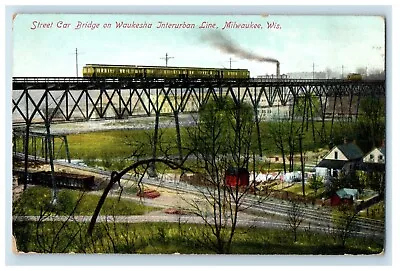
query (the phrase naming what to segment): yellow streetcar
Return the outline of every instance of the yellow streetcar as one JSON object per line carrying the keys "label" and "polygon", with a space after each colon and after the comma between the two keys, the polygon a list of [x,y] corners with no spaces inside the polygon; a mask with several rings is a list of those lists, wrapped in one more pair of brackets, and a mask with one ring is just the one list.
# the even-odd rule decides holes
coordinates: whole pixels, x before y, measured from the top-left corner
{"label": "yellow streetcar", "polygon": [[187,78],[200,79],[204,78],[217,79],[246,79],[250,78],[250,72],[246,69],[222,69],[212,68],[190,67],[173,67],[151,66],[121,65],[86,64],[83,68],[83,77],[100,78],[124,77],[135,78],[150,78],[159,79],[163,78],[168,79],[183,79]]}

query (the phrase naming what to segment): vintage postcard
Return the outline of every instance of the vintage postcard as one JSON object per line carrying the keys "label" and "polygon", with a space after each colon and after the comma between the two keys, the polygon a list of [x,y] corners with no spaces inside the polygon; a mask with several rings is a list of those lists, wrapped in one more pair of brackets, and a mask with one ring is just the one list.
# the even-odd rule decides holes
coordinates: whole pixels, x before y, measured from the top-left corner
{"label": "vintage postcard", "polygon": [[381,16],[307,15],[206,15],[120,14],[25,14],[14,14],[12,26],[12,164],[12,230],[14,244],[18,253],[152,254],[333,255],[381,255],[385,254],[386,155],[385,142],[386,66],[385,18]]}

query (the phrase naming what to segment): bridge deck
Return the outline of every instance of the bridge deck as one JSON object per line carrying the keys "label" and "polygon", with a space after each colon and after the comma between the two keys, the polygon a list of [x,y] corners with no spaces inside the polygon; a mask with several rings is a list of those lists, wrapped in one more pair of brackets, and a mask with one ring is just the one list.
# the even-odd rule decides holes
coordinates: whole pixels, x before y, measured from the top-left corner
{"label": "bridge deck", "polygon": [[379,86],[385,84],[385,80],[354,80],[328,79],[281,79],[259,78],[252,78],[245,80],[236,80],[190,79],[154,79],[148,78],[144,79],[132,78],[97,78],[97,79],[78,77],[13,77],[13,90],[36,89],[50,89],[54,90],[77,89],[97,89],[101,87],[114,88],[140,88],[181,87],[191,86],[195,87],[218,86],[226,87],[230,86],[237,87],[250,87],[273,86],[289,87],[312,86],[363,86],[367,85],[372,86]]}

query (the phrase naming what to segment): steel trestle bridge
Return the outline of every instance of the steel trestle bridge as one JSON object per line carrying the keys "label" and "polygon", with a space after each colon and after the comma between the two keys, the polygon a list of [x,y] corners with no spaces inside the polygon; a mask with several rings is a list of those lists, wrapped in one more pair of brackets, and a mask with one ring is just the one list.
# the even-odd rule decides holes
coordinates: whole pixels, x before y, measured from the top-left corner
{"label": "steel trestle bridge", "polygon": [[[94,119],[111,118],[118,119],[145,115],[150,116],[167,112],[176,114],[196,111],[212,97],[230,96],[236,104],[244,101],[251,104],[256,111],[261,106],[269,107],[293,105],[301,97],[314,97],[318,98],[322,114],[326,114],[328,100],[334,104],[330,114],[357,115],[360,97],[385,97],[385,80],[316,80],[294,79],[263,79],[255,78],[247,80],[209,80],[157,79],[107,78],[97,79],[73,77],[14,77],[12,86],[13,92],[13,125],[29,125],[37,123],[50,123],[70,121],[86,121]],[[345,107],[342,103],[349,103]]]}
{"label": "steel trestle bridge", "polygon": [[[302,122],[310,117],[312,122],[317,117],[323,126],[325,121],[329,121],[333,124],[335,116],[341,117],[358,116],[358,108],[362,97],[385,98],[385,80],[308,80],[274,79],[223,80],[161,79],[107,78],[96,79],[73,77],[14,77],[12,87],[13,149],[16,154],[20,148],[16,145],[22,142],[23,146],[25,174],[25,188],[28,181],[28,163],[30,150],[34,150],[35,156],[38,149],[37,142],[41,140],[40,148],[45,160],[49,158],[53,182],[54,176],[55,138],[59,138],[65,147],[66,155],[70,162],[67,135],[52,134],[50,128],[52,123],[87,121],[98,119],[119,119],[146,116],[152,116],[156,117],[154,132],[158,131],[158,118],[164,114],[173,115],[175,122],[178,148],[181,152],[180,127],[179,115],[198,111],[201,106],[211,99],[228,96],[237,104],[244,102],[251,104],[254,109],[255,122],[257,129],[259,155],[262,157],[259,109],[263,108],[286,107],[292,121],[295,114],[295,105],[302,102],[304,106]],[[46,131],[39,132],[31,131],[33,127],[44,126]],[[315,106],[320,107],[318,117],[313,112]]]}

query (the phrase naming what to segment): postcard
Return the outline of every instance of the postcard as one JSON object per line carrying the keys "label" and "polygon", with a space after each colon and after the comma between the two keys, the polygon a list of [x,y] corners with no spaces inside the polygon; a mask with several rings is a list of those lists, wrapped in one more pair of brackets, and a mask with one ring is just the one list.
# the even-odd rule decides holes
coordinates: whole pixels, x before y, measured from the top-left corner
{"label": "postcard", "polygon": [[383,255],[385,251],[386,160],[385,133],[386,61],[385,18],[381,16],[317,15],[267,15],[63,14],[18,14],[13,16],[12,123],[13,186],[12,221],[13,242],[19,254],[33,252],[43,254],[163,254],[208,255],[213,254],[268,255]]}

